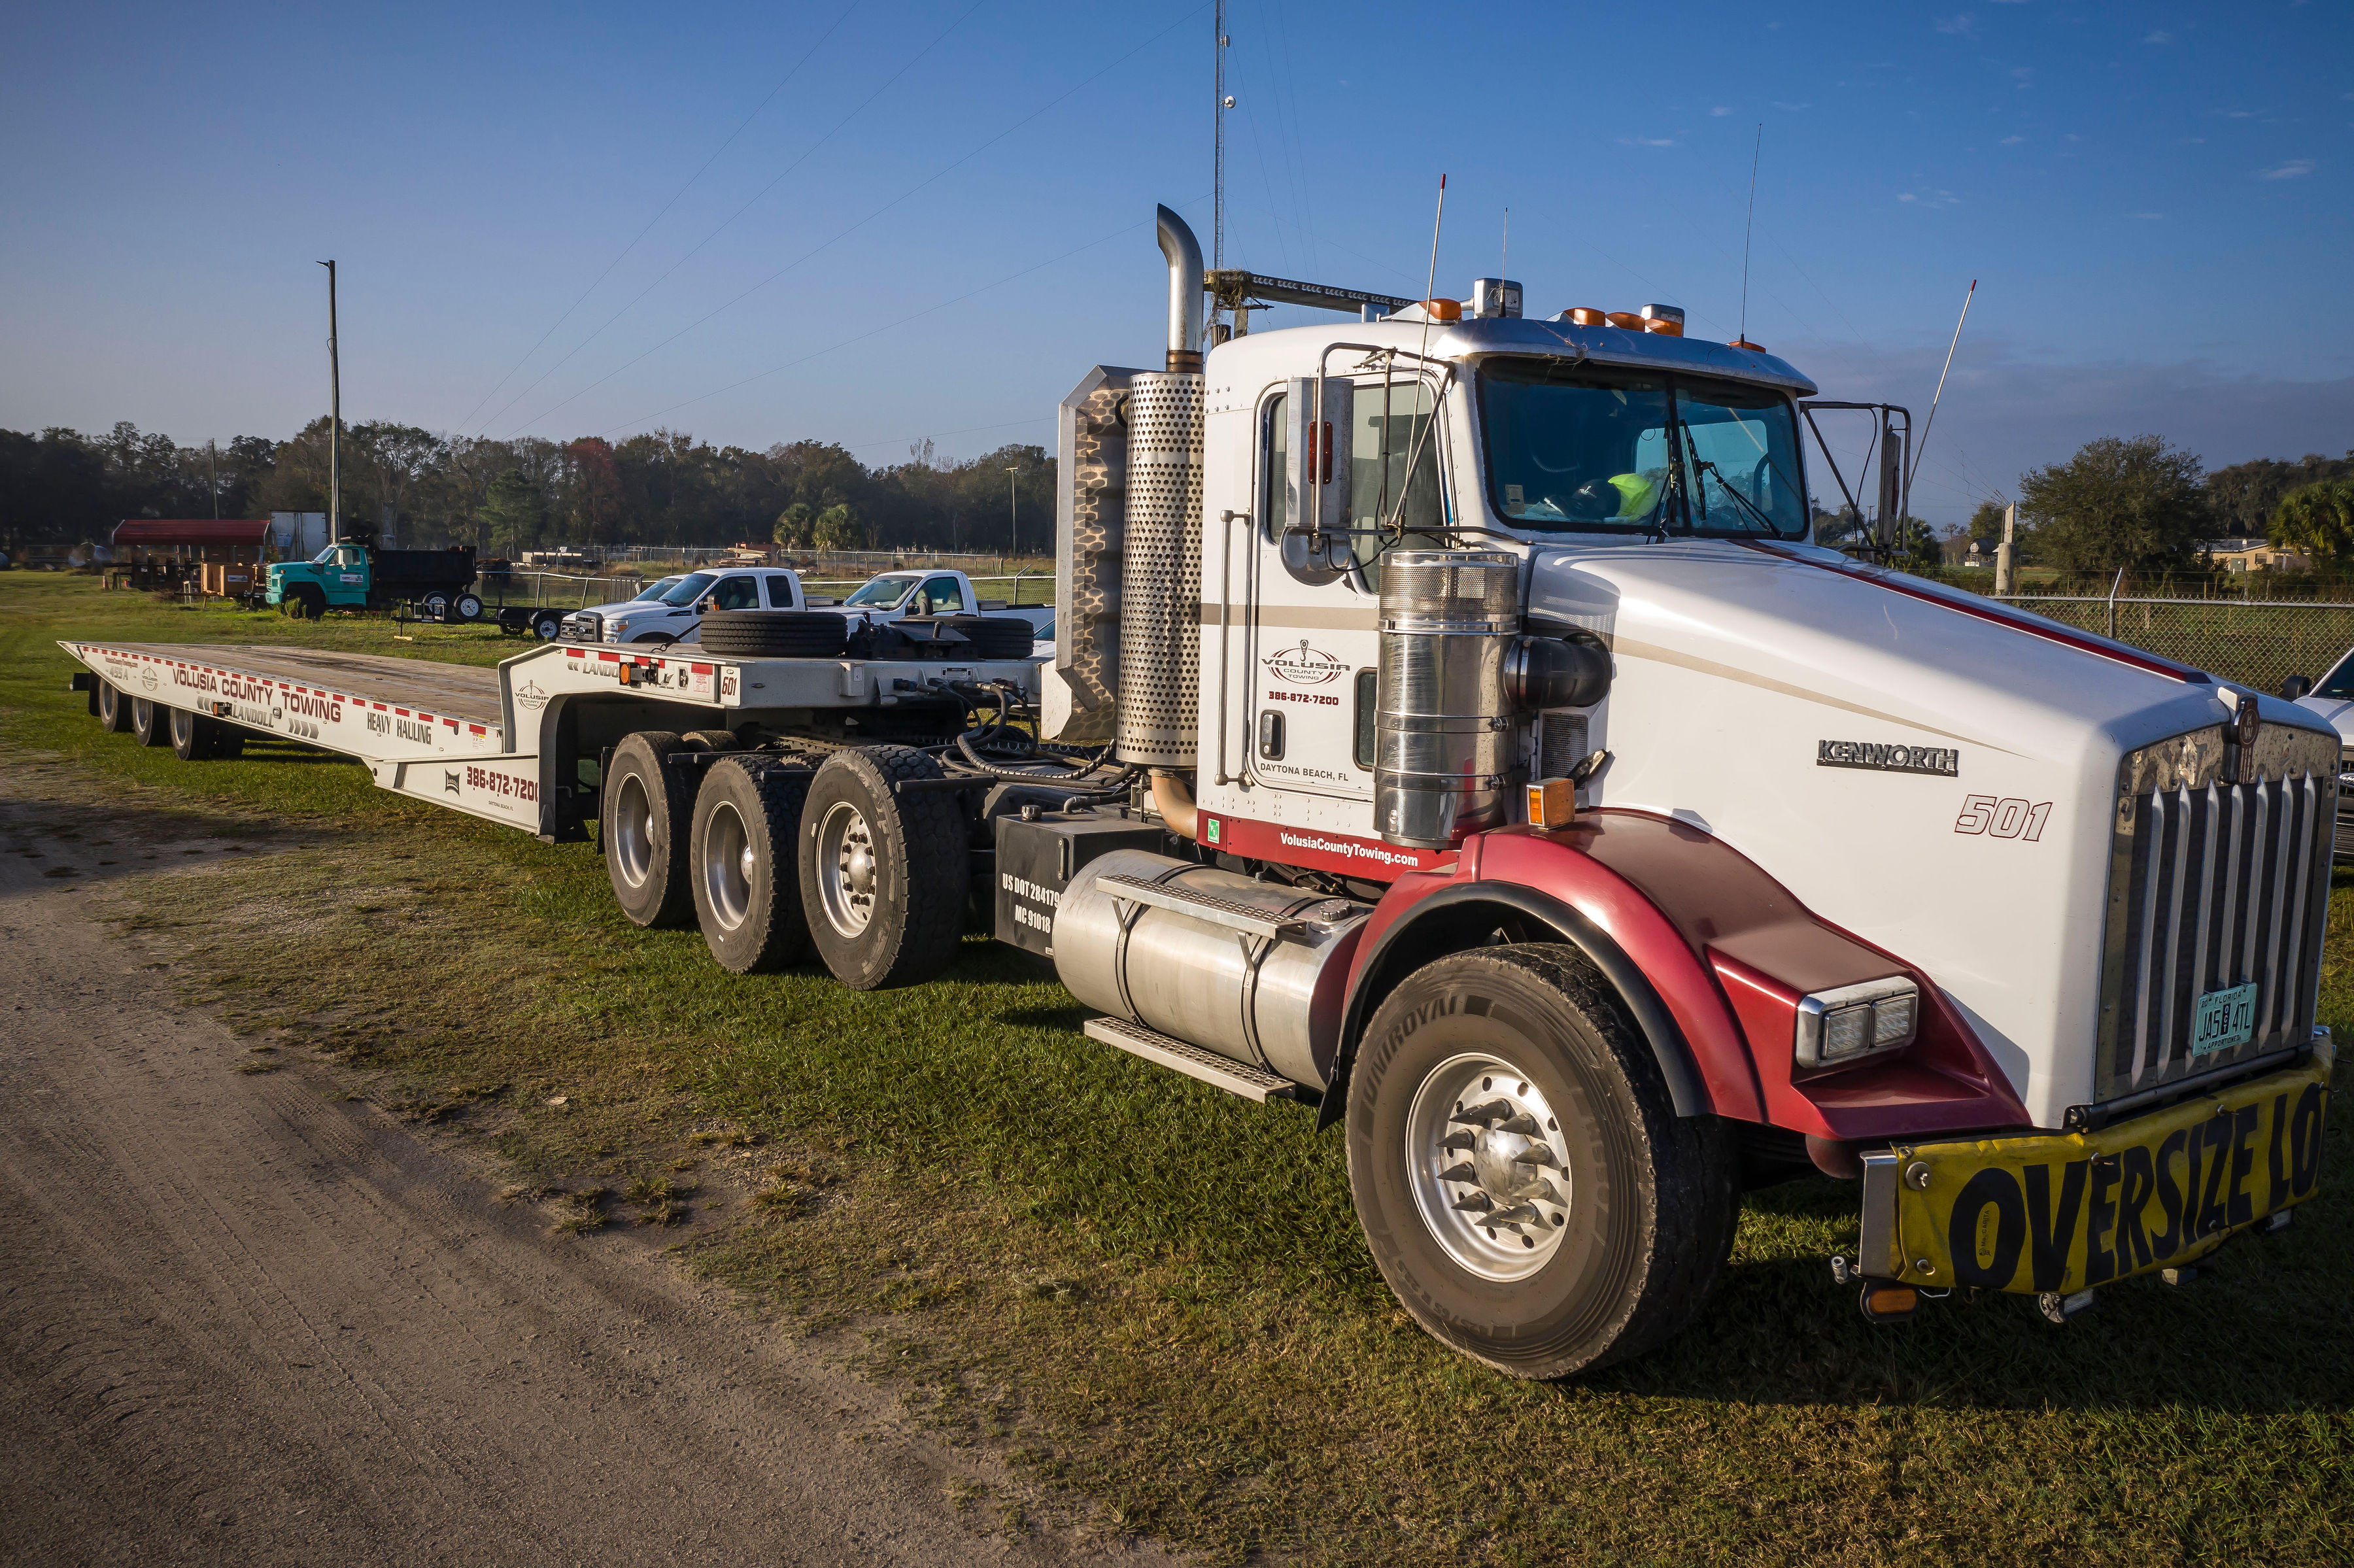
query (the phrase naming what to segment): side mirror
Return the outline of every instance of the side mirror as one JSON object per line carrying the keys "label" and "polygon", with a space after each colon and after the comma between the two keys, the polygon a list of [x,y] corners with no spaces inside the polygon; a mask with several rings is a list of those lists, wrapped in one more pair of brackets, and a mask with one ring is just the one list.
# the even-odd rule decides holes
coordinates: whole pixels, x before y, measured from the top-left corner
{"label": "side mirror", "polygon": [[2308,677],[2292,674],[2285,679],[2280,689],[2280,695],[2285,699],[2295,701],[2309,694],[2313,688],[2314,682]]}
{"label": "side mirror", "polygon": [[1279,549],[1286,570],[1296,579],[1311,586],[1335,581],[1352,555],[1350,539],[1354,382],[1334,376],[1321,380],[1321,407],[1318,407],[1318,379],[1305,377],[1290,379],[1285,406],[1284,523]]}

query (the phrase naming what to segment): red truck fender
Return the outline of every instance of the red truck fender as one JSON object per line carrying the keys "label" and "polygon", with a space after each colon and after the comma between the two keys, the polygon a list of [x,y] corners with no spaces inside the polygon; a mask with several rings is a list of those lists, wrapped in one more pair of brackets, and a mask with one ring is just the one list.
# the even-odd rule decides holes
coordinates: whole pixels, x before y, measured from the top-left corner
{"label": "red truck fender", "polygon": [[[1364,1027],[1389,991],[1412,969],[1444,953],[1480,944],[1500,928],[1513,940],[1556,941],[1577,947],[1615,988],[1651,1048],[1679,1115],[1713,1114],[1842,1141],[2027,1125],[2023,1107],[1958,1011],[1917,968],[1817,917],[1754,863],[1702,829],[1649,813],[1609,809],[1585,813],[1568,829],[1506,828],[1469,838],[1453,864],[1400,877],[1376,906],[1358,947],[1319,1125],[1338,1120],[1345,1107],[1349,1066]],[[1808,1073],[1795,1067],[1790,1051],[1796,1004],[1804,993],[1902,972],[1914,978],[1924,1001],[1915,1044],[1840,1068]]]}

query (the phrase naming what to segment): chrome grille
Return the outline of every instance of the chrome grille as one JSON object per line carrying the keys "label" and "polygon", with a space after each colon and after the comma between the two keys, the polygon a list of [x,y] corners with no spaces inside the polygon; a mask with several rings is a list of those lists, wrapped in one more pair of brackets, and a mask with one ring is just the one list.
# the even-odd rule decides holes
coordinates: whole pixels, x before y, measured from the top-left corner
{"label": "chrome grille", "polygon": [[2341,789],[2334,842],[2335,855],[2339,859],[2354,860],[2354,792],[2349,792],[2343,787],[2348,779],[2354,776],[2354,751],[2341,750],[2339,771]]}
{"label": "chrome grille", "polygon": [[[2128,754],[2120,768],[2110,876],[2095,1100],[2104,1101],[2221,1070],[2305,1042],[2312,1029],[2338,806],[2336,736],[2269,725],[2247,748],[2231,743],[2223,727],[2200,730]],[[2190,1050],[2200,997],[2252,981],[2256,985],[2253,1038],[2242,1045],[2193,1059]]]}

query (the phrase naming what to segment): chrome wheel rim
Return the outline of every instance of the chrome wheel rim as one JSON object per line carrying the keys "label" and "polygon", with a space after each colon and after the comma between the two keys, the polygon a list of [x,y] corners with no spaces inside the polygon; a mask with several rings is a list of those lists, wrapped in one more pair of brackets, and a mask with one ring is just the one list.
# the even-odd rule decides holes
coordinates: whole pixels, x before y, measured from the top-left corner
{"label": "chrome wheel rim", "polygon": [[652,810],[643,779],[633,772],[623,779],[617,793],[616,810],[611,837],[611,853],[624,882],[632,888],[643,886],[652,873],[654,859],[652,841]]}
{"label": "chrome wheel rim", "polygon": [[730,932],[742,926],[751,907],[753,876],[758,861],[743,820],[731,802],[716,802],[705,822],[701,871],[706,899],[716,924]]}
{"label": "chrome wheel rim", "polygon": [[1554,1111],[1523,1069],[1492,1054],[1474,1054],[1455,1056],[1433,1068],[1418,1088],[1406,1118],[1405,1155],[1416,1207],[1434,1238],[1462,1266],[1483,1278],[1500,1282],[1522,1279],[1541,1269],[1558,1250],[1573,1198],[1563,1138]]}
{"label": "chrome wheel rim", "polygon": [[878,871],[872,832],[861,811],[850,801],[837,801],[828,809],[821,822],[816,845],[816,866],[822,906],[830,925],[842,936],[854,938],[864,933],[873,916]]}

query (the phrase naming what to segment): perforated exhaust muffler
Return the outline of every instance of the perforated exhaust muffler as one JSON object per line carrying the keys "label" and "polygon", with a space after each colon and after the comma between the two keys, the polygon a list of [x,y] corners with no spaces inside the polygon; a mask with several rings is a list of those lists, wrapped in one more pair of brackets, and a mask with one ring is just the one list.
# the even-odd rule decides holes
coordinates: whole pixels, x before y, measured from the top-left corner
{"label": "perforated exhaust muffler", "polygon": [[1119,679],[1117,750],[1122,761],[1161,768],[1193,768],[1198,756],[1199,621],[1204,400],[1200,343],[1204,271],[1198,241],[1178,214],[1159,208],[1159,237],[1171,275],[1166,370],[1134,376],[1128,401],[1129,444]]}

